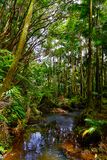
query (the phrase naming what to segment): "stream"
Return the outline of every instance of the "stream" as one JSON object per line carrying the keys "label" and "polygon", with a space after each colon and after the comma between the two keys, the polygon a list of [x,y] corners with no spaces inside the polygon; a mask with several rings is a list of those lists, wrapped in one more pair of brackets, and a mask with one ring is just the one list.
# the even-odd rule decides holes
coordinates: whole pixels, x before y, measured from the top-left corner
{"label": "stream", "polygon": [[[76,112],[78,111],[66,114],[54,114],[46,115],[40,120],[36,120],[38,121],[34,124],[32,124],[28,125],[28,126],[21,141],[20,146],[10,155],[14,157],[15,158],[9,157],[9,159],[13,160],[66,160],[70,159],[66,157],[60,146],[60,144],[64,142],[64,140],[66,140],[72,137],[73,129],[76,123],[75,122],[80,112]],[[6,159],[5,157],[5,160],[8,160],[8,158]],[[79,159],[74,159],[77,160]]]}

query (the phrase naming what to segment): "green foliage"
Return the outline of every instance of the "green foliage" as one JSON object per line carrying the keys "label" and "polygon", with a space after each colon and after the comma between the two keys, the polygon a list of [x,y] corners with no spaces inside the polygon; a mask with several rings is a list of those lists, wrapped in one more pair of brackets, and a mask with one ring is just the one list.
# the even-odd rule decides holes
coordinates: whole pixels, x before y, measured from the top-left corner
{"label": "green foliage", "polygon": [[39,0],[39,2],[42,6],[46,7],[47,6],[50,1],[51,3],[51,0]]}
{"label": "green foliage", "polygon": [[87,134],[91,134],[95,132],[97,128],[95,127],[91,127],[87,129],[82,133],[82,137],[83,137]]}
{"label": "green foliage", "polygon": [[7,124],[8,120],[6,118],[3,114],[0,114],[0,122],[6,122]]}
{"label": "green foliage", "polygon": [[[79,106],[81,102],[85,102],[87,93],[87,85],[88,65],[89,39],[89,1],[82,0],[80,5],[77,1],[72,1],[72,3],[64,0],[63,1],[59,0],[55,1],[49,0],[39,0],[35,1],[32,19],[30,18],[29,34],[27,35],[27,39],[25,44],[22,49],[23,53],[20,60],[16,65],[15,76],[11,78],[11,83],[8,81],[12,88],[4,94],[11,103],[11,106],[5,108],[2,115],[0,113],[0,121],[10,125],[16,127],[19,119],[25,126],[26,112],[28,107],[37,112],[36,108],[37,108],[42,98],[46,96],[48,98],[52,100],[52,102],[57,102],[57,97],[61,95],[65,98],[58,103],[66,106]],[[12,55],[17,48],[20,37],[21,31],[27,31],[23,29],[24,22],[27,14],[30,1],[14,0],[13,1],[7,0],[0,0],[0,20],[1,24],[0,29],[0,84],[2,87],[3,81],[13,61],[14,56]],[[96,84],[96,66],[97,62],[96,55],[96,50],[99,46],[98,56],[99,70],[99,83],[104,83],[104,82],[101,82],[101,71],[104,74],[104,69],[106,72],[107,46],[107,1],[103,0],[99,1],[95,0],[93,2],[92,29],[93,27],[92,36],[92,47],[93,51],[92,56],[92,72],[93,94],[93,98],[102,95],[106,98],[107,96],[106,91],[107,89],[103,89],[102,93],[98,93],[95,89],[94,85]],[[102,133],[103,128],[106,124],[106,121],[97,120],[91,119],[85,119],[86,125],[85,129],[80,129],[83,137],[87,134],[91,134],[97,131]],[[104,52],[104,63],[101,59],[103,50]],[[103,103],[106,107],[107,100],[103,98]],[[19,52],[23,44],[23,43],[19,46]],[[105,75],[103,76],[104,81],[106,80]],[[65,97],[72,97],[70,100]],[[99,14],[97,20],[97,10]],[[0,151],[4,152],[2,147]],[[102,84],[99,84],[99,89],[101,88],[100,85]],[[38,61],[39,58],[42,61]],[[13,69],[11,73],[13,73],[14,67]]]}
{"label": "green foliage", "polygon": [[[88,128],[83,131],[82,135],[83,137],[87,134],[92,134],[96,131],[100,133],[101,134],[103,134],[103,128],[107,126],[107,121],[105,120],[98,120],[86,118],[85,120],[86,124],[86,126],[87,124],[89,128]],[[90,126],[91,127],[89,127],[89,126]]]}
{"label": "green foliage", "polygon": [[0,144],[0,154],[2,154],[2,155],[6,153],[8,149],[9,152],[9,149],[12,144],[12,141],[9,137],[8,140],[7,139],[6,144],[3,139],[1,139]]}
{"label": "green foliage", "polygon": [[4,147],[2,146],[0,146],[0,153],[2,153],[2,154],[6,152]]}
{"label": "green foliage", "polygon": [[70,103],[71,101],[71,106],[74,105],[79,105],[80,103],[80,97],[76,96],[75,96],[71,98]]}
{"label": "green foliage", "polygon": [[11,97],[12,101],[11,107],[10,105],[7,109],[6,107],[6,110],[3,112],[5,113],[5,117],[6,117],[9,124],[13,123],[18,121],[18,119],[24,119],[26,115],[24,105],[24,98],[21,94],[20,88],[16,86],[15,85],[12,89],[7,92],[6,91],[6,96],[7,96]]}
{"label": "green foliage", "polygon": [[0,0],[0,4],[5,4],[5,0]]}
{"label": "green foliage", "polygon": [[86,118],[85,120],[86,124],[91,125],[89,126],[102,127],[103,125],[107,125],[107,120],[98,120]]}
{"label": "green foliage", "polygon": [[0,83],[2,81],[6,74],[13,60],[13,56],[12,56],[11,52],[5,49],[0,49]]}
{"label": "green foliage", "polygon": [[8,116],[8,118],[7,118],[9,123],[11,123],[17,121],[18,119],[22,119],[25,118],[25,111],[22,106],[21,107],[18,103],[14,103],[8,110],[7,112]]}
{"label": "green foliage", "polygon": [[22,95],[21,94],[21,88],[17,86],[13,86],[13,88],[6,92],[6,96],[9,96],[13,98],[13,100],[16,100],[20,105],[22,103],[24,99]]}

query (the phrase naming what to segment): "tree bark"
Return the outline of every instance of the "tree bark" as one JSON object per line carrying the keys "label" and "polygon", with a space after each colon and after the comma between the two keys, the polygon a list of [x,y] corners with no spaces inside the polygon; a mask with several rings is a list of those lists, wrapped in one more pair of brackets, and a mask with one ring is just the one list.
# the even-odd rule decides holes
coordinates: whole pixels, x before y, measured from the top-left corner
{"label": "tree bark", "polygon": [[92,0],[90,0],[89,3],[89,34],[88,49],[88,68],[87,83],[87,106],[88,108],[92,107]]}
{"label": "tree bark", "polygon": [[28,33],[28,31],[30,24],[32,16],[33,10],[33,8],[34,0],[31,0],[28,10],[27,15],[26,15],[24,24],[21,36],[20,37],[20,38],[16,52],[15,57],[14,55],[14,59],[6,76],[6,77],[3,82],[2,86],[0,90],[0,99],[2,99],[2,97],[3,93],[10,89],[12,84],[12,81],[14,77],[18,67],[18,64],[23,54],[23,50],[25,45]]}
{"label": "tree bark", "polygon": [[83,97],[84,96],[83,93],[83,61],[82,52],[82,48],[81,37],[79,38],[80,42],[80,96]]}

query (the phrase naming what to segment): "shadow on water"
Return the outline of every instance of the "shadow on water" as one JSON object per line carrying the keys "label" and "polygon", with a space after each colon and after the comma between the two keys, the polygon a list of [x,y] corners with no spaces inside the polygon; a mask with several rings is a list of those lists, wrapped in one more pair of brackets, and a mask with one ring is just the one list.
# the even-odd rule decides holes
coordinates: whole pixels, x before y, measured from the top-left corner
{"label": "shadow on water", "polygon": [[28,126],[28,127],[25,134],[24,139],[22,143],[22,149],[19,155],[19,159],[16,160],[68,160],[67,156],[66,158],[65,156],[60,148],[60,144],[66,140],[67,138],[72,137],[72,134],[73,128],[75,124],[75,118],[79,113],[77,112],[73,112],[75,113],[65,114],[67,115],[54,114],[45,116],[44,120],[42,120],[37,124]]}

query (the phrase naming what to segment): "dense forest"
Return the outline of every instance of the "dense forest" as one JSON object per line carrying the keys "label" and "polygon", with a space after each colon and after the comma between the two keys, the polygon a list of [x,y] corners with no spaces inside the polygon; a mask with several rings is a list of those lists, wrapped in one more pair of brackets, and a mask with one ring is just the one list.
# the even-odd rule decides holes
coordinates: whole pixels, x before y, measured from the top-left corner
{"label": "dense forest", "polygon": [[[84,153],[84,157],[82,154],[81,160],[106,160],[107,150],[107,0],[26,0],[28,1],[20,0],[0,0],[0,158],[3,159],[13,145],[14,140],[16,142],[29,125],[29,123],[36,121],[38,117],[44,117],[48,114],[66,114],[71,113],[77,110],[81,112],[76,123],[77,125],[74,130],[75,135],[72,139],[79,137],[75,140],[80,144],[81,148],[86,138],[91,138],[96,139],[95,143],[98,145],[94,147],[94,151],[90,150],[93,146],[87,144],[89,151]],[[70,155],[76,157],[72,153],[72,145],[68,142],[61,147],[66,150],[65,152]],[[49,160],[46,157],[41,160]],[[22,159],[16,158],[16,160],[20,160]],[[69,145],[71,148],[67,149]],[[25,159],[28,160],[34,160],[32,159]]]}

